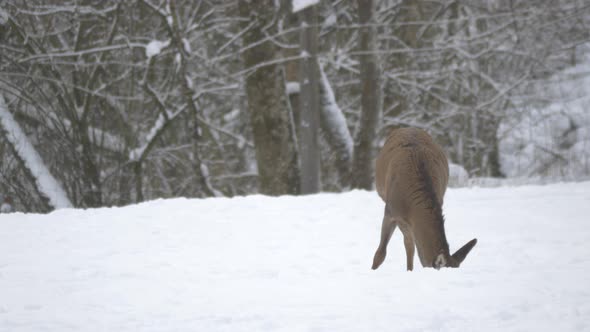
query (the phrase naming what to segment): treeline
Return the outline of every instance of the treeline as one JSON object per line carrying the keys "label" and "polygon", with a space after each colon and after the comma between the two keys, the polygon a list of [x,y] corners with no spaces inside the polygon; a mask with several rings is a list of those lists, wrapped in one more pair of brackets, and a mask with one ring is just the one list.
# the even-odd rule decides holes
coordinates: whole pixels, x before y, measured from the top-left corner
{"label": "treeline", "polygon": [[[564,0],[542,2],[529,0],[465,1],[365,0],[321,1],[294,13],[291,1],[87,0],[67,1],[16,0],[0,2],[0,92],[4,101],[0,108],[15,120],[0,121],[0,192],[11,196],[18,210],[50,211],[61,192],[74,207],[91,207],[127,204],[160,197],[198,197],[243,195],[256,192],[273,195],[310,193],[372,187],[374,155],[378,146],[391,127],[414,126],[428,129],[446,149],[452,162],[462,165],[471,175],[503,177],[498,157],[498,128],[505,117],[518,117],[526,106],[548,102],[535,86],[546,77],[577,62],[588,38],[589,6],[582,1]],[[33,150],[44,168],[39,170],[30,159]],[[15,137],[11,132],[16,125],[27,135]],[[49,177],[60,189],[41,185]]]}

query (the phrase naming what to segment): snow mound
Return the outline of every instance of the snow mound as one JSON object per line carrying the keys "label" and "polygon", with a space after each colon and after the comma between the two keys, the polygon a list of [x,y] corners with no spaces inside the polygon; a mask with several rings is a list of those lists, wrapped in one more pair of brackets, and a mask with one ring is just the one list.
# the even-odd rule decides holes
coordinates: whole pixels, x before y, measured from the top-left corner
{"label": "snow mound", "polygon": [[449,187],[463,187],[469,185],[469,175],[465,168],[458,164],[449,163]]}

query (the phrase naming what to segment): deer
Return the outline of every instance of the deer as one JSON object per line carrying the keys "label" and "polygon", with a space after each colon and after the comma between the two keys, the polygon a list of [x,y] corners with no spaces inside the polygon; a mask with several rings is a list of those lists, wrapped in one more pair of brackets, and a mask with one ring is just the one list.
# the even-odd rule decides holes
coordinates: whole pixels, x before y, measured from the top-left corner
{"label": "deer", "polygon": [[376,160],[375,169],[376,192],[385,203],[380,242],[374,256],[372,269],[376,270],[385,260],[388,244],[395,229],[399,227],[403,235],[403,240],[406,253],[406,266],[408,271],[412,271],[415,251],[416,248],[423,268],[434,268],[438,270],[443,267],[458,268],[477,242],[475,237],[452,255],[450,255],[444,227],[445,221],[442,211],[443,199],[447,186],[449,174],[448,161],[443,150],[425,130],[410,127],[394,129],[389,135]]}

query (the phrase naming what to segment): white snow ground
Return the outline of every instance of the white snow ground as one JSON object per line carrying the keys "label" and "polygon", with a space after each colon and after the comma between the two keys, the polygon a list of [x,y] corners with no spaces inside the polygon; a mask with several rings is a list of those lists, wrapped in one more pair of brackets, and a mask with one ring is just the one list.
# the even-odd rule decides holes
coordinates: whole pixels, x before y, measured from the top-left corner
{"label": "white snow ground", "polygon": [[378,271],[369,270],[378,240],[383,206],[375,192],[354,191],[349,193],[277,198],[261,197],[159,200],[129,207],[86,210],[62,209],[47,215],[21,214],[0,214],[0,331],[457,331],[590,331],[590,182],[538,186],[449,189],[445,203],[447,237],[453,251],[475,236],[480,241],[459,269],[432,270],[419,267],[413,272],[406,272],[400,232],[395,233],[385,262]]}

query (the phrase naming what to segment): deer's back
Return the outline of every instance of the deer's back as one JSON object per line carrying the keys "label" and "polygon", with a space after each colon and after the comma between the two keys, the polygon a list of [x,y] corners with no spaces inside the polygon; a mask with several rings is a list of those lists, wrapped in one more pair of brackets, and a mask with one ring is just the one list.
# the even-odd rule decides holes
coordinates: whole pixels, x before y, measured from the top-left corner
{"label": "deer's back", "polygon": [[423,130],[416,128],[402,128],[392,131],[376,160],[376,187],[379,195],[387,204],[391,204],[397,212],[402,214],[421,201],[420,193],[427,186],[431,186],[441,206],[448,181],[448,161],[441,147]]}

